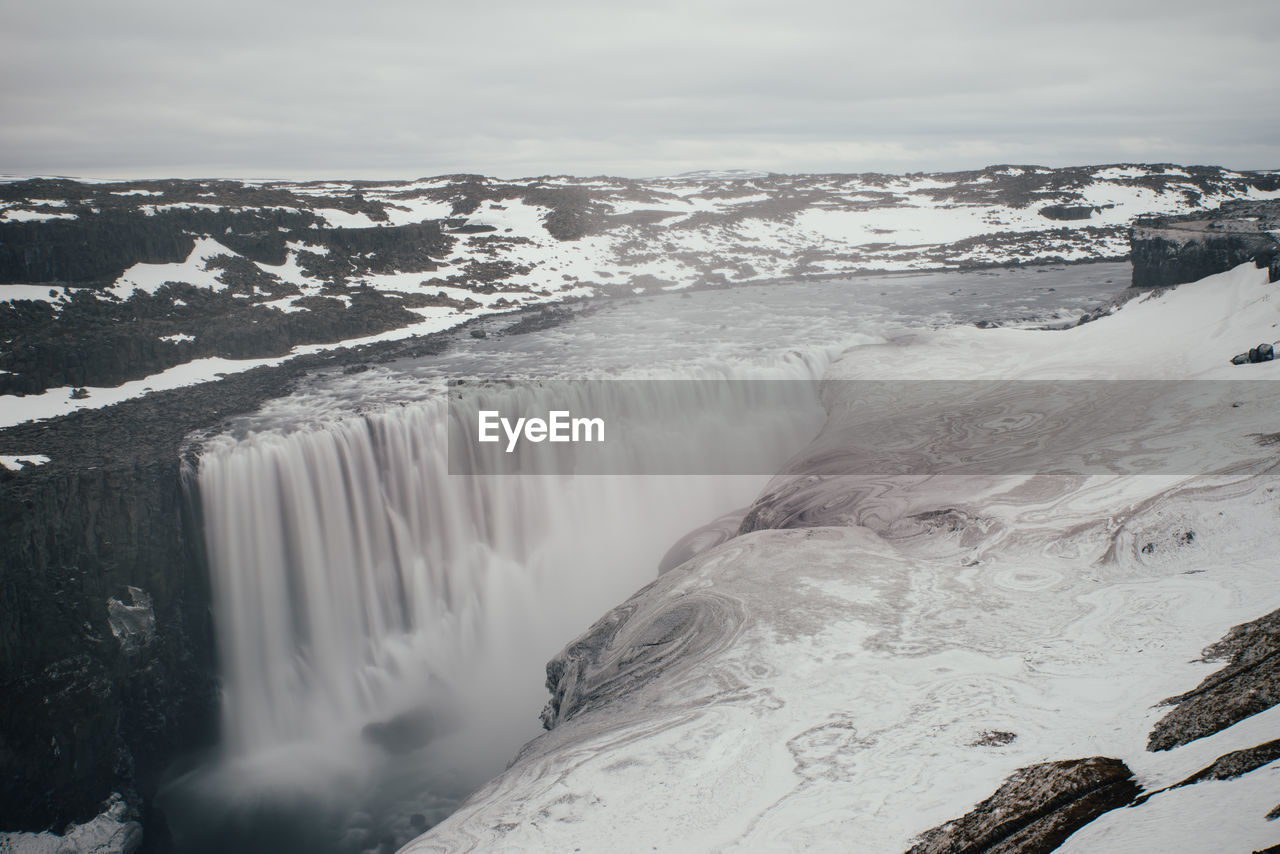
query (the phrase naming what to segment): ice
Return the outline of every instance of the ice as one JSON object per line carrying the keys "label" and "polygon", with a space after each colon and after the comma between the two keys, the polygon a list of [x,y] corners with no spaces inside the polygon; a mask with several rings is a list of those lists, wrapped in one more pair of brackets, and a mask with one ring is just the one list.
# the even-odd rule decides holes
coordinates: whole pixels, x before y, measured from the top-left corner
{"label": "ice", "polygon": [[[756,531],[731,539],[667,573],[628,601],[569,657],[555,728],[526,745],[507,770],[405,851],[516,850],[847,850],[850,838],[867,851],[905,851],[918,833],[966,813],[1018,768],[1053,759],[1111,756],[1125,760],[1149,788],[1173,783],[1222,754],[1275,738],[1276,709],[1164,755],[1148,754],[1145,741],[1165,698],[1191,689],[1216,666],[1194,661],[1231,627],[1280,607],[1273,543],[1280,527],[1268,476],[1210,475],[879,479],[860,506],[859,522],[823,523],[822,481],[811,507],[819,527]],[[1249,263],[1195,283],[1133,299],[1110,317],[1063,331],[973,328],[905,329],[852,348],[827,372],[828,379],[1237,379],[1280,380],[1277,362],[1238,368],[1226,360],[1244,346],[1280,337],[1280,290]],[[1110,813],[1075,835],[1063,851],[1248,851],[1274,844],[1279,832],[1263,816],[1280,802],[1280,771],[1271,765],[1234,781],[1206,783],[1158,795],[1142,806]],[[961,531],[906,534],[889,523],[934,508],[960,508],[984,520]],[[1146,554],[1137,548],[1146,532],[1195,528],[1195,545]],[[829,413],[853,412],[833,383],[826,392]],[[976,746],[988,729],[1016,734],[1006,745]]]}

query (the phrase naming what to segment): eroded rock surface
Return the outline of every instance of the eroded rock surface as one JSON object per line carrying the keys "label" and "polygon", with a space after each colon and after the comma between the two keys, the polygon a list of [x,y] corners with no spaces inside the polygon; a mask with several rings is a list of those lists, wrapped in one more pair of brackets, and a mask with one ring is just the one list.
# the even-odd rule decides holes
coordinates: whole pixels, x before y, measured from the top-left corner
{"label": "eroded rock surface", "polygon": [[1050,762],[1021,769],[1014,774],[992,795],[963,817],[926,832],[908,854],[1039,854],[1053,851],[1071,834],[1103,813],[1128,804],[1140,790],[1128,767],[1118,759],[1093,757],[1087,759]]}
{"label": "eroded rock surface", "polygon": [[1210,735],[1280,703],[1280,611],[1274,611],[1262,618],[1236,626],[1221,640],[1203,650],[1203,659],[1207,661],[1226,660],[1226,666],[1206,679],[1193,690],[1164,701],[1175,708],[1153,726],[1148,743],[1148,750],[1167,750]]}
{"label": "eroded rock surface", "polygon": [[1217,209],[1200,213],[1140,218],[1134,224],[1131,235],[1134,287],[1160,287],[1194,281],[1250,261],[1269,269],[1271,282],[1280,280],[1280,240],[1276,236],[1280,229],[1280,200],[1264,201],[1226,201]]}

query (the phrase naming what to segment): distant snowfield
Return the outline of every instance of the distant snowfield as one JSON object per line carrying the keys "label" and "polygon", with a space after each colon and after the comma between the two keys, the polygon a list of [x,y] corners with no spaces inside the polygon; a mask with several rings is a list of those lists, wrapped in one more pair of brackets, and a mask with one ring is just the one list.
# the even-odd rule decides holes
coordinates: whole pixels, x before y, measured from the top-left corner
{"label": "distant snowfield", "polygon": [[[329,227],[364,228],[395,226],[448,218],[497,228],[496,234],[465,236],[455,261],[503,259],[531,267],[524,283],[623,286],[633,279],[650,276],[668,287],[685,287],[717,271],[733,282],[819,273],[835,274],[866,270],[915,270],[958,265],[1116,257],[1127,252],[1124,229],[1137,214],[1173,214],[1214,207],[1226,199],[1280,198],[1280,190],[1261,190],[1239,172],[1128,164],[1067,170],[1015,166],[968,173],[899,176],[869,175],[784,176],[727,170],[645,180],[549,178],[514,181],[458,176],[392,183],[254,181],[248,184],[316,201],[312,209]],[[554,212],[545,200],[527,201],[520,194],[539,189],[581,192],[590,197],[590,215],[612,218],[586,238],[561,242],[551,238],[543,225]],[[154,196],[138,208],[145,211],[220,209],[220,200],[164,202],[160,190],[131,189],[109,193],[115,198]],[[78,214],[53,209],[49,199],[4,204],[0,217],[16,222],[74,217]],[[454,214],[454,199],[477,188],[498,191],[501,201],[483,201],[474,213]],[[1053,204],[1094,208],[1083,220],[1049,220],[1039,210]],[[335,197],[358,198],[358,205],[382,206],[381,218],[332,206]],[[297,210],[272,204],[261,209]],[[252,210],[237,202],[232,210]]]}
{"label": "distant snowfield", "polygon": [[[615,291],[676,290],[702,283],[754,282],[814,275],[837,276],[872,270],[909,271],[966,265],[1098,260],[1127,254],[1127,224],[1138,214],[1185,212],[1215,206],[1226,199],[1280,197],[1280,191],[1261,190],[1236,172],[1122,164],[1073,170],[1007,167],[976,173],[895,176],[853,175],[782,176],[727,170],[645,180],[550,178],[506,182],[468,175],[384,183],[256,181],[246,185],[278,193],[261,211],[300,211],[277,203],[285,192],[334,228],[377,228],[448,219],[453,249],[432,272],[394,271],[356,276],[337,286],[304,272],[299,253],[327,254],[327,247],[309,237],[291,240],[282,265],[254,262],[259,269],[297,287],[301,293],[264,303],[286,314],[305,310],[298,300],[323,294],[350,304],[346,288],[363,287],[393,295],[427,295],[480,303],[468,309],[413,308],[423,321],[367,340],[388,340],[443,330],[489,310]],[[151,390],[174,388],[288,358],[258,360],[204,359],[111,389],[90,388],[88,398],[72,401],[70,388],[52,389],[40,395],[0,397],[0,427],[117,402]],[[224,206],[213,189],[191,195],[191,187],[169,200],[161,189],[96,189],[105,182],[83,182],[89,186],[79,208],[47,197],[0,203],[0,218],[9,223],[78,217],[75,211],[110,200],[153,216],[168,210],[247,210],[243,196]],[[198,236],[186,260],[165,264],[134,263],[103,293],[110,299],[127,300],[134,292],[153,293],[169,280],[217,290],[226,289],[210,261],[220,255],[245,260],[213,236]],[[577,239],[559,240],[549,233],[557,191],[587,198],[582,214],[595,224]],[[33,283],[0,285],[0,301],[38,300],[60,310],[70,296],[65,287]],[[1049,202],[1094,207],[1087,220],[1052,221],[1039,212]],[[371,210],[381,205],[385,220],[333,207],[340,197]],[[457,200],[481,196],[470,213],[453,214]],[[345,347],[358,341],[336,341],[319,347]],[[458,230],[458,223],[493,231]]]}
{"label": "distant snowfield", "polygon": [[[817,528],[755,531],[722,544],[661,577],[599,623],[601,634],[567,659],[561,720],[453,815],[403,850],[848,851],[903,852],[917,834],[968,812],[1017,768],[1051,760],[1109,756],[1124,760],[1149,791],[1180,781],[1224,754],[1277,738],[1280,709],[1273,708],[1205,739],[1159,754],[1144,749],[1162,699],[1188,691],[1222,664],[1198,662],[1201,650],[1234,626],[1280,607],[1274,548],[1280,532],[1272,477],[1221,475],[875,477],[776,479],[766,490],[810,489]],[[1113,316],[1063,332],[947,327],[853,348],[827,375],[844,379],[1280,379],[1280,362],[1238,367],[1226,363],[1240,349],[1280,337],[1280,286],[1268,284],[1266,272],[1249,266],[1128,303]],[[1232,781],[1199,784],[1158,795],[1140,807],[1108,813],[1069,839],[1061,851],[1189,852],[1252,851],[1280,842],[1280,826],[1264,817],[1280,800],[1280,773],[1273,764]],[[1222,439],[1246,459],[1275,456],[1241,436]],[[854,412],[832,384],[827,409],[839,423]],[[970,521],[953,529],[920,521],[944,509]],[[1255,402],[1260,425],[1274,413],[1274,399]],[[1009,743],[983,747],[988,732],[1013,733]],[[824,515],[856,496],[846,516]]]}

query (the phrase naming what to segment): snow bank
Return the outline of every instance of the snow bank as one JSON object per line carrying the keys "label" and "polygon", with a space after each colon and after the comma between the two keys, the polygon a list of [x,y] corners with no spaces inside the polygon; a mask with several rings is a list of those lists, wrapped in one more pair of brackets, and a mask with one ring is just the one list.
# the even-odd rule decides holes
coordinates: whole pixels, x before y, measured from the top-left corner
{"label": "snow bank", "polygon": [[207,262],[218,255],[230,255],[235,254],[211,237],[201,237],[196,240],[192,250],[185,261],[167,264],[137,263],[126,270],[115,282],[109,292],[121,300],[128,299],[135,289],[152,294],[167,282],[183,282],[197,286],[220,290],[227,287],[217,278],[222,271],[217,269],[207,269]]}
{"label": "snow bank", "polygon": [[[1280,607],[1274,548],[1280,526],[1266,476],[885,476],[839,481],[777,478],[766,492],[821,485],[800,529],[757,530],[730,540],[670,571],[599,621],[552,663],[551,731],[527,744],[508,769],[405,852],[484,850],[732,850],[825,851],[903,851],[925,830],[964,814],[1016,769],[1048,760],[1110,755],[1126,761],[1149,791],[1187,777],[1221,754],[1275,738],[1280,711],[1273,709],[1204,740],[1156,755],[1145,750],[1162,699],[1193,688],[1215,665],[1198,662],[1200,650],[1233,626]],[[1061,379],[1280,378],[1280,362],[1236,368],[1225,362],[1243,347],[1280,337],[1280,289],[1249,266],[1170,291],[1139,296],[1110,317],[1066,331],[953,328],[915,333],[849,350],[828,376],[850,379]],[[1088,825],[1063,850],[1187,851],[1248,850],[1276,842],[1278,831],[1263,817],[1276,803],[1276,769],[1265,768],[1233,781],[1177,789]],[[895,432],[890,409],[882,429]]]}
{"label": "snow bank", "polygon": [[35,466],[43,465],[48,462],[50,458],[44,455],[24,455],[14,456],[0,455],[0,466],[10,470],[20,470],[28,465]]}

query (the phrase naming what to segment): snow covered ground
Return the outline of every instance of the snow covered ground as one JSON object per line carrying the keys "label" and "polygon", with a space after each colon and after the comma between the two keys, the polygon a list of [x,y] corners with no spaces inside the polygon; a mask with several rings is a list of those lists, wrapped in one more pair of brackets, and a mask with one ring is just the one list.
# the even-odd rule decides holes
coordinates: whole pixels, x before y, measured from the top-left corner
{"label": "snow covered ground", "polygon": [[[1230,628],[1280,608],[1280,581],[1274,566],[1280,499],[1274,478],[1224,466],[1214,473],[1111,475],[779,475],[755,505],[799,500],[808,518],[759,515],[753,529],[676,567],[608,614],[553,662],[554,697],[545,715],[555,728],[526,745],[508,769],[405,852],[480,850],[848,851],[902,852],[924,831],[967,813],[1016,769],[1047,761],[1105,755],[1123,760],[1149,792],[1184,779],[1222,755],[1276,738],[1280,714],[1274,707],[1203,739],[1157,754],[1145,749],[1162,700],[1189,690],[1221,665],[1196,660]],[[1249,266],[1127,303],[1112,316],[1066,331],[924,329],[849,350],[828,377],[901,381],[968,378],[1045,380],[1280,379],[1280,362],[1233,368],[1226,360],[1243,348],[1280,338],[1280,288]],[[1251,852],[1280,842],[1280,824],[1264,818],[1280,801],[1274,765],[1234,778],[1159,793],[1141,806],[1107,813],[1069,838],[1062,851]],[[1273,461],[1274,447],[1226,434],[1220,439],[1238,461]],[[839,396],[852,384],[830,383],[826,403],[833,422],[863,416]],[[1261,381],[1258,399],[1238,401],[1265,425],[1279,398]],[[1105,433],[1109,412],[1085,410]]]}
{"label": "snow covered ground", "polygon": [[[166,282],[183,282],[220,293],[229,289],[224,270],[254,270],[277,279],[284,295],[237,291],[236,298],[263,311],[297,315],[323,296],[353,308],[353,297],[372,292],[400,299],[424,320],[386,333],[399,338],[454,326],[475,316],[520,305],[612,292],[677,289],[704,284],[1015,263],[1116,259],[1128,253],[1127,225],[1138,215],[1183,213],[1215,207],[1226,199],[1280,197],[1276,175],[1200,167],[1124,164],[1066,169],[1002,165],[972,172],[904,175],[782,175],[715,171],[646,180],[552,177],[507,181],[464,175],[372,184],[343,182],[32,182],[29,199],[13,191],[0,205],[0,222],[27,229],[73,227],[63,219],[97,223],[99,216],[147,219],[252,216],[252,230],[274,221],[285,235],[283,262],[254,260],[230,247],[268,233],[233,234],[233,224],[197,234],[188,258],[170,263],[133,263],[105,289],[95,282],[91,291],[110,301],[126,301],[136,292],[152,295]],[[0,396],[0,426],[115,402],[142,392],[256,367],[264,359],[205,359],[211,345],[178,317],[159,337],[176,345],[189,333],[203,349],[190,365],[164,371],[135,370],[125,385],[110,389],[88,380],[89,397],[74,399],[68,379],[47,381],[38,394]],[[392,229],[424,222],[439,222],[452,248],[429,263],[379,262],[376,248],[327,268],[325,235],[334,229]],[[0,286],[1,301],[33,300],[53,306],[55,322],[78,289],[77,283],[15,279]],[[348,346],[353,340],[332,340],[322,346]]]}

